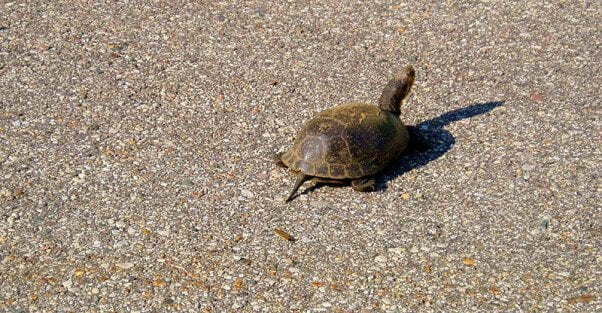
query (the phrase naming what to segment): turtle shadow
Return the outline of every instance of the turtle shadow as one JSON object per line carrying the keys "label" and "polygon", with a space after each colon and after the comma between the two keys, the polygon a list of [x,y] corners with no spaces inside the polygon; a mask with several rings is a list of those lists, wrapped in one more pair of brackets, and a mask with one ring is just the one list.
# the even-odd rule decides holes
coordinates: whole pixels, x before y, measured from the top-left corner
{"label": "turtle shadow", "polygon": [[443,155],[453,147],[456,143],[455,137],[448,131],[444,129],[444,127],[458,121],[477,116],[488,112],[499,106],[503,105],[504,101],[494,101],[485,103],[478,103],[462,108],[447,112],[435,118],[427,120],[413,126],[408,126],[408,130],[410,134],[410,142],[407,149],[391,164],[383,170],[382,174],[376,178],[377,182],[376,190],[382,191],[387,189],[387,182],[393,180],[402,175],[413,170],[421,167],[435,160]]}
{"label": "turtle shadow", "polygon": [[[382,191],[387,190],[387,183],[408,172],[426,165],[440,157],[452,148],[456,143],[455,137],[448,131],[444,129],[445,126],[458,121],[480,115],[488,112],[499,106],[503,105],[504,101],[494,101],[485,103],[478,103],[462,108],[445,113],[435,118],[424,121],[416,125],[407,127],[410,134],[410,141],[408,146],[404,152],[391,164],[383,170],[380,174],[376,174],[375,178],[376,182],[375,191]],[[340,184],[316,183],[299,194],[305,194],[310,193],[326,185],[331,186],[343,186]],[[347,183],[343,185],[349,185],[349,181]]]}

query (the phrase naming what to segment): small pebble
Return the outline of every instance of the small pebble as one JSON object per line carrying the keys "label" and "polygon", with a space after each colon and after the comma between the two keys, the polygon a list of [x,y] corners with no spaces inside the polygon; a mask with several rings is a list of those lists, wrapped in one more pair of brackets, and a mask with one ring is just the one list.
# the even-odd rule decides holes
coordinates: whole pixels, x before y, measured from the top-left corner
{"label": "small pebble", "polygon": [[62,284],[63,287],[67,289],[70,289],[72,287],[73,283],[71,279],[64,281]]}
{"label": "small pebble", "polygon": [[122,269],[129,269],[133,267],[134,265],[134,264],[129,262],[125,262],[123,263],[115,263],[115,266]]}
{"label": "small pebble", "polygon": [[523,169],[521,170],[528,172],[534,170],[536,166],[532,164],[524,164],[521,168]]}
{"label": "small pebble", "polygon": [[398,247],[394,248],[389,248],[388,251],[391,252],[399,254],[403,253],[404,250],[405,252],[405,248],[401,247]]}
{"label": "small pebble", "polygon": [[374,260],[376,261],[374,262],[381,263],[386,263],[387,261],[387,257],[383,255],[380,255],[376,256]]}
{"label": "small pebble", "polygon": [[251,198],[255,195],[252,192],[246,189],[242,189],[241,191],[241,195],[247,198]]}
{"label": "small pebble", "polygon": [[12,194],[8,189],[4,188],[3,187],[0,191],[0,196],[2,197],[9,198],[13,195]]}
{"label": "small pebble", "polygon": [[311,204],[312,207],[319,208],[327,208],[329,206],[329,202],[325,201],[312,201]]}

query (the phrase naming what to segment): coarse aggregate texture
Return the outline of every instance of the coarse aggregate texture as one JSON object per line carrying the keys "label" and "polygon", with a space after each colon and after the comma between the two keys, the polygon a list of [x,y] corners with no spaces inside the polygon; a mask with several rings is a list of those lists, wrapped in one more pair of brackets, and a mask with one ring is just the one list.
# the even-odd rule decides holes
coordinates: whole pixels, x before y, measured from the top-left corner
{"label": "coarse aggregate texture", "polygon": [[[17,312],[430,312],[602,312],[601,85],[602,4],[598,1],[375,1],[2,1],[0,8],[0,311]],[[301,195],[286,205],[283,201],[295,180],[294,174],[273,164],[272,155],[289,147],[302,124],[320,111],[351,100],[375,103],[393,71],[411,63],[417,70],[416,84],[402,109],[402,117],[428,144],[401,157],[378,179],[379,191],[361,194],[349,188],[302,186]]]}

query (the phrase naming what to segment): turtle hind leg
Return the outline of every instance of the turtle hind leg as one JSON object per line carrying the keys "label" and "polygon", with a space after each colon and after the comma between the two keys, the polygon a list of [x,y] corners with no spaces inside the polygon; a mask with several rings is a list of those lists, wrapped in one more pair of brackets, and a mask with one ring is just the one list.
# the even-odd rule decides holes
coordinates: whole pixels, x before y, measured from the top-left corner
{"label": "turtle hind leg", "polygon": [[279,152],[272,155],[272,159],[274,164],[279,167],[285,168],[287,167],[283,161],[282,160],[283,154],[285,153],[281,152]]}
{"label": "turtle hind leg", "polygon": [[302,173],[298,173],[300,174],[297,174],[297,179],[293,188],[293,189],[286,200],[284,201],[288,203],[293,199],[294,199],[294,196],[297,191],[304,182],[312,178],[311,177]]}
{"label": "turtle hind leg", "polygon": [[375,191],[376,189],[376,183],[374,179],[368,178],[359,178],[361,179],[356,179],[351,181],[352,188],[357,191],[366,192]]}

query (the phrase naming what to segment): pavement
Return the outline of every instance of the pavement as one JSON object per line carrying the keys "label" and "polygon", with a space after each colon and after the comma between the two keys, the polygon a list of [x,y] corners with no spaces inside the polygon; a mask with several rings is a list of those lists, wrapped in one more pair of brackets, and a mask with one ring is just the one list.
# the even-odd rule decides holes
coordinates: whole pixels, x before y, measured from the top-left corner
{"label": "pavement", "polygon": [[[602,312],[601,89],[602,4],[597,1],[372,1],[197,1],[2,1],[0,11],[0,311],[14,312]],[[410,63],[417,69],[416,83],[402,110],[402,118],[425,144],[399,158],[379,176],[376,192],[360,193],[345,187],[303,185],[299,196],[286,205],[283,201],[294,184],[295,174],[274,164],[273,155],[290,147],[297,131],[317,112],[349,101],[375,102],[394,71]]]}

